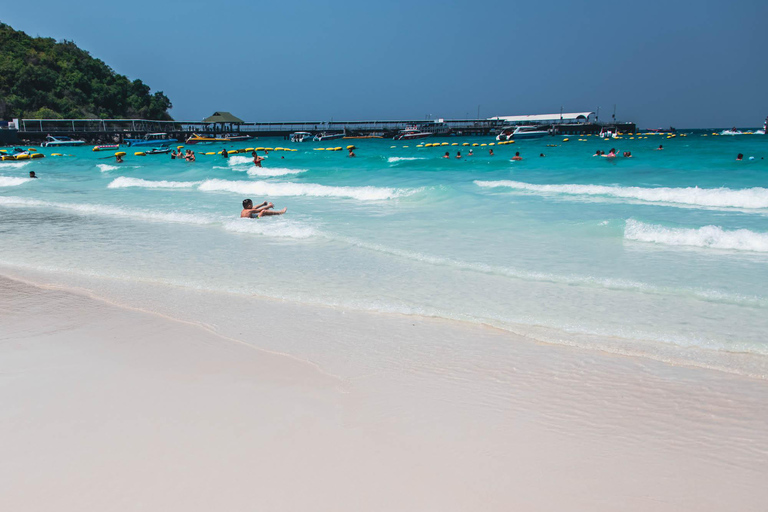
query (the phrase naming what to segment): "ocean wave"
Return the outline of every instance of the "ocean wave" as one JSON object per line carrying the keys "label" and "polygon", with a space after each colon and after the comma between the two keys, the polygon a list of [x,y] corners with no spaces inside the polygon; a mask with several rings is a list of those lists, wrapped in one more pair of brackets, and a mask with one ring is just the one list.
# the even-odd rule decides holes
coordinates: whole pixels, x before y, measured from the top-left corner
{"label": "ocean wave", "polygon": [[97,166],[100,170],[102,172],[107,172],[120,169],[120,167],[118,166],[107,164],[97,164]]}
{"label": "ocean wave", "polygon": [[321,233],[313,227],[291,220],[281,218],[279,219],[261,219],[257,220],[253,219],[235,219],[227,221],[223,225],[224,229],[231,232],[266,235],[273,237],[304,239],[315,237]]}
{"label": "ocean wave", "polygon": [[233,166],[248,164],[253,165],[253,157],[247,156],[235,155],[231,155],[227,160],[228,165]]}
{"label": "ocean wave", "polygon": [[339,241],[357,247],[435,266],[451,267],[460,270],[536,282],[546,282],[576,286],[594,287],[657,295],[683,295],[707,302],[736,304],[754,307],[768,307],[768,299],[757,296],[750,296],[696,288],[675,288],[655,285],[623,278],[608,278],[579,275],[568,275],[526,270],[510,267],[464,261],[421,253],[363,241],[351,238],[322,235],[330,239]]}
{"label": "ocean wave", "polygon": [[204,225],[216,222],[216,218],[204,215],[173,212],[165,212],[136,209],[131,209],[95,204],[61,203],[53,203],[18,197],[0,197],[0,205],[24,207],[36,207],[55,208],[60,210],[71,211],[81,214],[92,215],[103,217],[119,217],[164,222]]}
{"label": "ocean wave", "polygon": [[16,162],[14,161],[0,161],[0,168],[7,169],[13,168],[17,169],[25,166],[31,163],[31,161],[27,160],[25,161]]}
{"label": "ocean wave", "polygon": [[388,157],[387,161],[389,162],[387,163],[394,163],[402,161],[404,161],[426,160],[427,159],[423,157]]}
{"label": "ocean wave", "polygon": [[718,226],[710,225],[696,229],[674,228],[651,224],[629,219],[626,223],[624,238],[629,240],[676,246],[686,246],[756,252],[768,252],[768,233],[754,232],[746,229],[732,230],[725,230]]}
{"label": "ocean wave", "polygon": [[252,166],[247,171],[248,174],[254,176],[261,176],[265,177],[280,176],[298,174],[303,173],[308,171],[305,169],[273,168],[263,168]]}
{"label": "ocean wave", "polygon": [[261,235],[277,238],[305,239],[323,235],[320,231],[313,226],[291,219],[245,219],[205,214],[194,214],[179,212],[167,212],[116,207],[97,204],[57,203],[52,204],[44,201],[19,197],[0,196],[0,206],[54,208],[61,210],[74,212],[78,214],[112,218],[116,217],[154,222],[175,223],[203,226],[218,226],[230,232]]}
{"label": "ocean wave", "polygon": [[590,185],[565,184],[559,185],[544,185],[506,180],[496,181],[483,181],[475,180],[475,184],[481,187],[488,188],[504,187],[537,193],[596,196],[603,196],[637,200],[645,202],[700,207],[709,207],[755,209],[763,209],[768,208],[768,189],[760,187],[736,190],[727,188],[709,189],[696,187],[676,188],[662,187],[654,188]]}
{"label": "ocean wave", "polygon": [[0,187],[8,187],[21,185],[32,180],[31,178],[15,177],[0,176]]}
{"label": "ocean wave", "polygon": [[224,191],[247,195],[266,196],[278,197],[283,196],[337,197],[344,198],[350,198],[365,201],[383,200],[406,196],[416,192],[411,189],[400,189],[376,187],[347,187],[329,186],[310,183],[277,182],[253,181],[232,181],[214,179],[204,181],[198,188],[202,191]]}
{"label": "ocean wave", "polygon": [[198,181],[194,182],[179,182],[160,180],[162,181],[153,181],[136,178],[122,177],[118,177],[109,184],[106,188],[127,188],[131,187],[150,188],[191,188],[202,183]]}

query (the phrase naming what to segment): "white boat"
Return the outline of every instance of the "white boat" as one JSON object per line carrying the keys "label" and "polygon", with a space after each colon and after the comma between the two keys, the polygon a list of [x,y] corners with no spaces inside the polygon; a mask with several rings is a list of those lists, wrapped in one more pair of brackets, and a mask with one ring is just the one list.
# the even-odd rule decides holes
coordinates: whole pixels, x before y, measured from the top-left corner
{"label": "white boat", "polygon": [[425,138],[433,135],[431,132],[426,132],[422,131],[416,126],[411,126],[401,131],[392,138],[395,140],[411,140]]}
{"label": "white boat", "polygon": [[50,147],[73,146],[80,146],[86,143],[82,140],[75,140],[69,137],[63,136],[53,137],[55,136],[48,135],[45,142],[40,145],[43,147]]}
{"label": "white boat", "polygon": [[613,129],[606,128],[602,128],[600,133],[599,134],[600,137],[605,138],[616,138],[618,137],[617,133],[612,130]]}
{"label": "white boat", "polygon": [[295,132],[289,135],[289,140],[292,142],[303,142],[312,140],[313,136],[310,132]]}
{"label": "white boat", "polygon": [[514,139],[526,139],[541,138],[551,134],[546,126],[532,125],[525,125],[523,126],[511,127],[504,130],[496,137],[497,141],[506,141]]}
{"label": "white boat", "polygon": [[313,140],[316,141],[321,141],[319,142],[331,140],[340,139],[344,137],[344,133],[337,133],[331,134],[327,133],[323,132],[325,133],[318,134],[314,136]]}

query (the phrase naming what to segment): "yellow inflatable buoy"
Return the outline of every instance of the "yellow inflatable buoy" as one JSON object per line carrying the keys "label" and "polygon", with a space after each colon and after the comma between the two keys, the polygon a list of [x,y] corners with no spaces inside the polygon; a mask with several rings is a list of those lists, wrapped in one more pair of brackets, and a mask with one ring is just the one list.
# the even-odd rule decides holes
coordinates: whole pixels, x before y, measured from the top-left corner
{"label": "yellow inflatable buoy", "polygon": [[31,155],[32,160],[33,159],[37,159],[42,158],[46,155],[39,153],[35,153]]}
{"label": "yellow inflatable buoy", "polygon": [[137,156],[146,156],[146,153],[144,152],[138,151],[140,152],[135,152],[134,155]]}
{"label": "yellow inflatable buoy", "polygon": [[51,156],[64,156],[60,153],[52,153]]}
{"label": "yellow inflatable buoy", "polygon": [[356,146],[352,145],[349,145],[345,148],[348,150],[352,150],[356,149]]}
{"label": "yellow inflatable buoy", "polygon": [[251,152],[254,151],[254,148],[245,148],[246,153],[247,152]]}
{"label": "yellow inflatable buoy", "polygon": [[274,148],[270,148],[268,147],[263,149],[265,149],[265,151],[274,151]]}
{"label": "yellow inflatable buoy", "polygon": [[202,153],[205,155],[209,155],[207,156],[214,155],[216,154],[216,152],[206,152],[208,153]]}
{"label": "yellow inflatable buoy", "polygon": [[37,152],[37,149],[33,148],[28,148],[28,151],[31,152]]}
{"label": "yellow inflatable buoy", "polygon": [[315,151],[323,151],[326,149],[324,148],[314,148]]}
{"label": "yellow inflatable buoy", "polygon": [[115,156],[124,156],[127,154],[124,152],[117,152],[116,151]]}
{"label": "yellow inflatable buoy", "polygon": [[443,142],[442,141],[441,146],[447,146],[450,144],[447,142]]}
{"label": "yellow inflatable buoy", "polygon": [[30,159],[30,155],[26,154],[20,154],[15,157],[16,160],[23,160]]}
{"label": "yellow inflatable buoy", "polygon": [[16,159],[12,156],[8,155],[3,155],[0,159],[4,161],[9,160],[14,160]]}
{"label": "yellow inflatable buoy", "polygon": [[569,140],[569,138],[565,138],[561,141],[564,142],[568,142]]}
{"label": "yellow inflatable buoy", "polygon": [[481,147],[487,146],[487,144],[485,143],[480,144]]}
{"label": "yellow inflatable buoy", "polygon": [[472,143],[472,146],[479,146],[479,143]]}
{"label": "yellow inflatable buoy", "polygon": [[418,148],[422,148],[425,146],[422,144],[415,146]]}
{"label": "yellow inflatable buoy", "polygon": [[263,147],[258,147],[253,150],[257,151],[263,151],[266,149]]}
{"label": "yellow inflatable buoy", "polygon": [[494,143],[489,143],[488,146],[493,146],[497,144]]}
{"label": "yellow inflatable buoy", "polygon": [[468,146],[471,144],[464,142],[466,143],[462,143],[462,146]]}
{"label": "yellow inflatable buoy", "polygon": [[456,143],[452,143],[451,146],[457,146],[460,144]]}

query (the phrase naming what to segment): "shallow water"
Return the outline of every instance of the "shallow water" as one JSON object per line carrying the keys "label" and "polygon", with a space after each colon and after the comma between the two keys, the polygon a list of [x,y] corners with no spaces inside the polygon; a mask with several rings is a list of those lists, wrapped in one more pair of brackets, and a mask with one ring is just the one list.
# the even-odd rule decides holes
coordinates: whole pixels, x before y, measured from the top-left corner
{"label": "shallow water", "polygon": [[[20,163],[0,162],[0,264],[66,276],[161,284],[242,296],[254,295],[354,309],[427,315],[492,325],[547,341],[668,358],[669,351],[690,362],[722,358],[720,367],[734,364],[726,355],[737,353],[768,355],[768,290],[768,191],[767,138],[757,135],[717,136],[695,132],[671,139],[661,136],[603,141],[593,137],[555,137],[499,146],[463,146],[493,142],[490,138],[451,137],[406,143],[383,140],[355,140],[357,158],[348,158],[345,152],[314,151],[321,143],[295,144],[276,139],[194,148],[203,152],[257,145],[291,147],[298,152],[271,151],[262,168],[255,168],[247,156],[200,155],[195,163],[170,160],[169,155],[133,156],[132,150],[121,165],[88,148],[66,149],[68,155]],[[285,216],[255,220],[237,218],[244,197],[289,208]],[[590,156],[613,146],[635,156],[611,160]],[[440,141],[455,145],[418,149],[418,143]],[[40,180],[23,179],[34,169]],[[516,150],[525,160],[509,161]],[[745,153],[745,161],[735,162],[736,153]]]}

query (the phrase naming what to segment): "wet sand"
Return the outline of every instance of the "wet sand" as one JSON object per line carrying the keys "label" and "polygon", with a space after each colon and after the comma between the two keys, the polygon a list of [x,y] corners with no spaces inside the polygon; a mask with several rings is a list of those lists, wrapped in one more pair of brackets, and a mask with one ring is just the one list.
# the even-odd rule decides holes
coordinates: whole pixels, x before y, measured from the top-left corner
{"label": "wet sand", "polygon": [[[258,336],[236,335],[236,325],[210,325],[121,306],[81,293],[2,277],[0,281],[0,492],[7,510],[297,510],[360,511],[489,510],[680,511],[763,510],[768,497],[768,382],[706,369],[677,367],[654,361],[538,343],[494,329],[424,318],[348,312],[264,300],[253,314],[264,325]],[[342,339],[351,340],[344,351],[315,353],[305,347],[328,347]]]}

